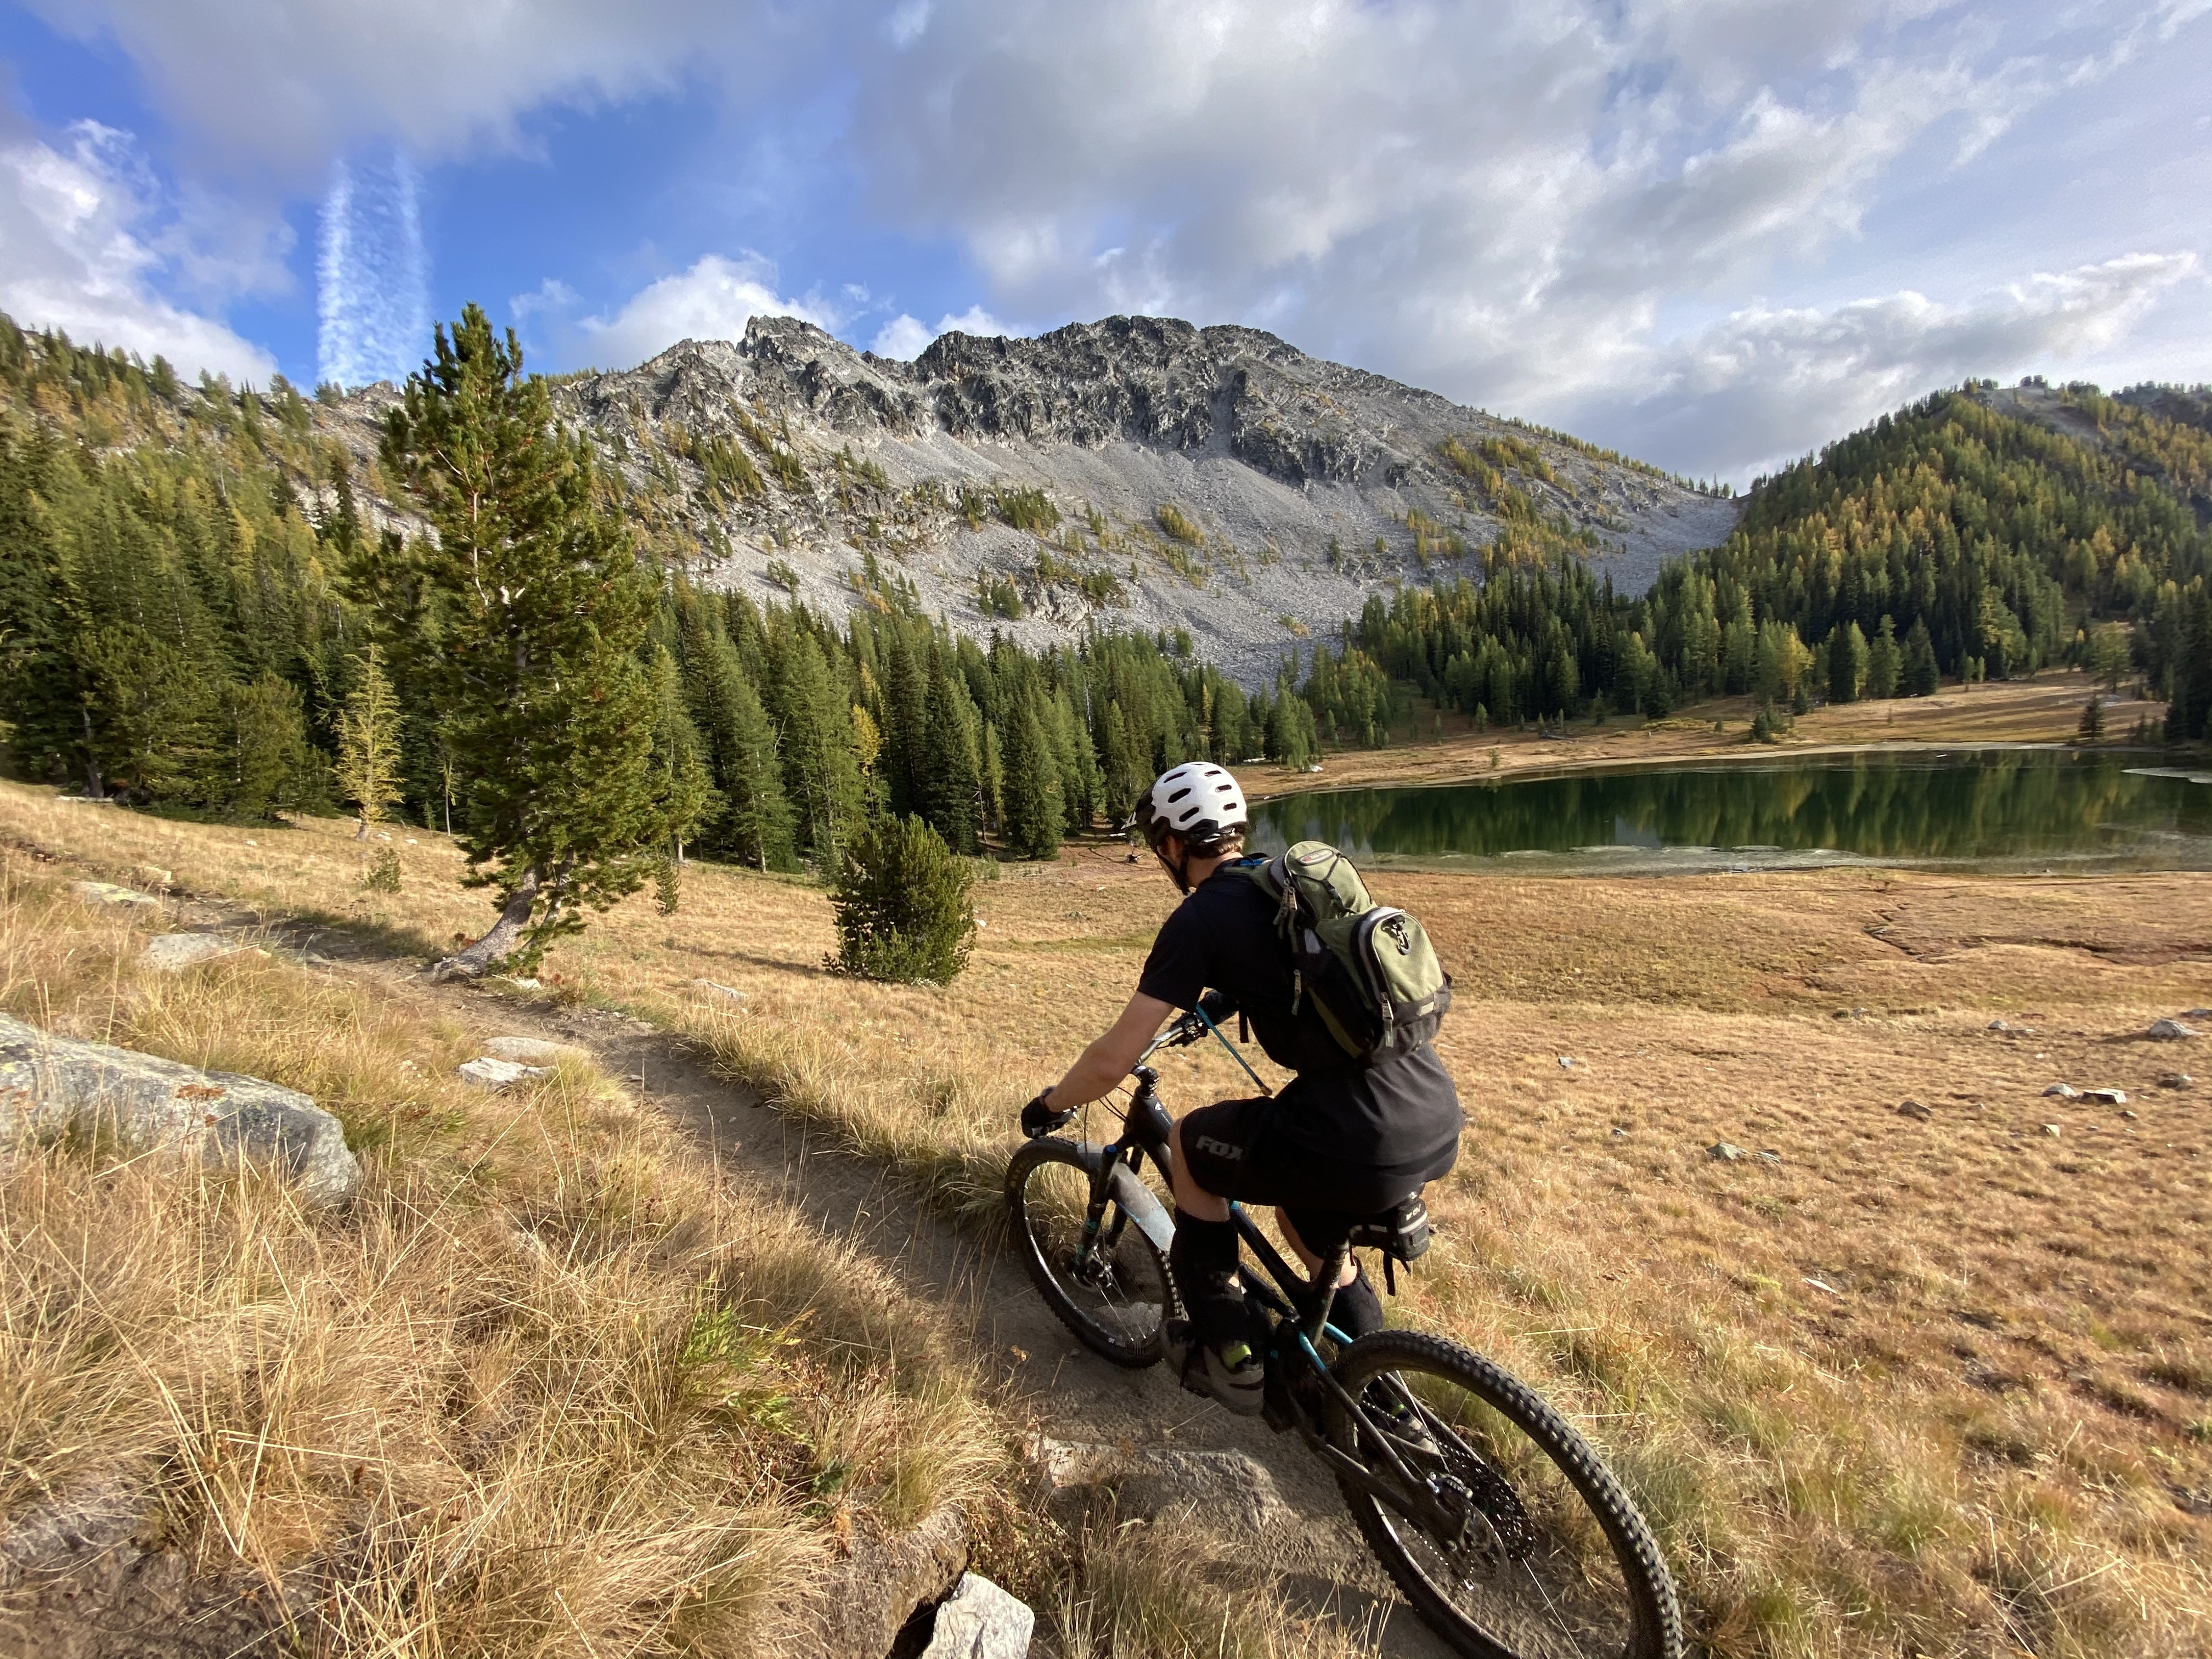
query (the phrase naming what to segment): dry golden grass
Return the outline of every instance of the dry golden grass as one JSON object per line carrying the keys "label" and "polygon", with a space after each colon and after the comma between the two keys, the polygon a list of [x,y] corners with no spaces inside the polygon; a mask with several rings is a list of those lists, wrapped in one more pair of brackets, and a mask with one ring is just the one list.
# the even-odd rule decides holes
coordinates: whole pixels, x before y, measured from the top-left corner
{"label": "dry golden grass", "polygon": [[[1416,720],[1419,737],[1383,750],[1328,754],[1320,781],[1330,789],[1384,783],[1441,783],[1524,770],[1720,756],[1772,756],[1826,746],[1950,745],[2071,742],[2085,705],[2097,690],[2081,672],[2052,669],[2027,680],[1945,689],[1936,696],[1824,707],[1796,720],[1794,731],[1777,745],[1753,744],[1748,737],[1754,704],[1747,697],[1723,698],[1686,707],[1664,721],[1648,723],[1620,717],[1602,727],[1572,723],[1559,727],[1559,738],[1542,738],[1535,731],[1493,730],[1479,733],[1464,716],[1445,716],[1440,737],[1431,737],[1432,713],[1425,707]],[[2123,744],[2137,720],[2163,720],[2164,703],[2106,700],[2106,741]],[[1264,766],[1238,769],[1253,799],[1313,787],[1315,777]]]}
{"label": "dry golden grass", "polygon": [[[1462,990],[1442,1045],[1471,1117],[1459,1170],[1431,1193],[1442,1233],[1396,1316],[1454,1332],[1533,1379],[1572,1412],[1626,1474],[1663,1534],[1705,1643],[1726,1655],[2191,1655],[2212,1649],[2212,1328],[2203,1095],[2155,1087],[2197,1047],[2130,1041],[2154,1017],[2209,1000],[2212,879],[2189,874],[2059,882],[1844,872],[1647,880],[1510,880],[1392,872],[1382,886],[1426,919]],[[770,1098],[934,1188],[948,1207],[989,1215],[1014,1109],[1119,1008],[1172,893],[1153,872],[1092,847],[978,884],[984,932],[970,971],[948,990],[856,984],[821,970],[832,939],[826,896],[806,884],[697,867],[673,920],[634,900],[556,956],[559,992],[617,1001],[685,1033]],[[260,833],[169,826],[6,790],[0,830],[123,873],[156,864],[196,890],[238,894],[274,910],[361,914],[428,950],[487,919],[482,899],[449,886],[458,861],[437,837],[401,845],[407,887],[377,914],[349,891],[363,854],[335,823]],[[1166,1057],[1165,1091],[1179,1109],[1239,1089],[1222,1054],[1190,1049]],[[2058,1079],[2127,1089],[2136,1118],[2039,1097]],[[1712,1163],[1703,1148],[1723,1138],[1780,1159]],[[704,977],[746,994],[742,1008],[692,982]],[[1907,1095],[1934,1109],[1924,1123],[1896,1115]],[[1984,1029],[1998,1015],[2033,1033],[2013,1039]]]}
{"label": "dry golden grass", "polygon": [[210,1176],[80,1144],[20,1149],[0,1176],[0,1516],[119,1487],[144,1514],[138,1533],[187,1557],[198,1578],[260,1600],[303,1652],[576,1653],[806,1651],[813,1585],[855,1529],[898,1528],[945,1500],[975,1499],[1000,1473],[1002,1433],[930,1316],[867,1262],[822,1240],[776,1206],[736,1201],[675,1145],[672,1131],[585,1064],[567,1061],[542,1085],[487,1099],[450,1077],[476,1046],[457,1021],[263,956],[141,981],[132,966],[144,936],[111,913],[93,914],[11,854],[0,866],[0,1006],[54,1028],[298,1085],[340,1114],[368,1165],[364,1192],[343,1216],[303,1212],[285,1187],[242,1171]]}

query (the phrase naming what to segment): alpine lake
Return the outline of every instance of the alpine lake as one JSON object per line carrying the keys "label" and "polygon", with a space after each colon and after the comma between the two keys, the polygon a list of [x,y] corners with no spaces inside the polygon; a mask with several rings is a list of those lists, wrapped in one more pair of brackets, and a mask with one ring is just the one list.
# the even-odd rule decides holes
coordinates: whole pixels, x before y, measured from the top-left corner
{"label": "alpine lake", "polygon": [[2212,770],[2160,765],[2157,757],[2039,747],[1825,752],[1514,775],[1494,782],[1312,791],[1255,804],[1251,847],[1271,854],[1299,840],[1322,839],[1376,865],[1528,875],[1644,875],[1863,866],[1927,867],[2021,873],[2139,870],[2212,870]]}

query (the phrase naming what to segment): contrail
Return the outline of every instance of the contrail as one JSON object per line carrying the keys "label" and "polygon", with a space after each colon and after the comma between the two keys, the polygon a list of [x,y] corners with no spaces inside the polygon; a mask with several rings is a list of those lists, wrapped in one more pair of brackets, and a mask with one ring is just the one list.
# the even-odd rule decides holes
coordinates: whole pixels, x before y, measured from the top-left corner
{"label": "contrail", "polygon": [[418,207],[416,174],[404,155],[394,152],[386,158],[336,161],[320,216],[319,378],[352,388],[382,380],[400,380],[420,365],[428,349],[430,331],[427,264]]}

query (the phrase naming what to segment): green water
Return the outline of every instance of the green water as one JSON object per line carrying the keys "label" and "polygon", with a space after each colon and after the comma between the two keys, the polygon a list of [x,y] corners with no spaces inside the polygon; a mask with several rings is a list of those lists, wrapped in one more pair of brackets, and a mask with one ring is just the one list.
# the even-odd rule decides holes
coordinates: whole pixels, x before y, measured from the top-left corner
{"label": "green water", "polygon": [[1488,784],[1317,792],[1263,803],[1254,809],[1254,850],[1273,852],[1301,839],[1324,839],[1375,862],[1552,872],[1642,873],[1869,863],[1993,869],[2212,869],[2212,773],[2144,766],[2139,758],[2018,749],[1905,754],[1859,753],[1591,770]]}

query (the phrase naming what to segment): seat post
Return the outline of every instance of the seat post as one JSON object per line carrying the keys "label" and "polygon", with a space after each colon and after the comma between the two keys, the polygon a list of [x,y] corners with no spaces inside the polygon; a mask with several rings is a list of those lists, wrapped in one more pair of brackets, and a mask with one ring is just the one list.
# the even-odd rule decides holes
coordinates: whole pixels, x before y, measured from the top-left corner
{"label": "seat post", "polygon": [[1351,1245],[1348,1237],[1328,1259],[1318,1281],[1320,1292],[1316,1300],[1315,1310],[1305,1328],[1310,1340],[1318,1345],[1333,1305],[1343,1270],[1351,1255]]}

